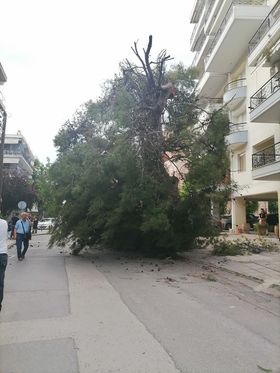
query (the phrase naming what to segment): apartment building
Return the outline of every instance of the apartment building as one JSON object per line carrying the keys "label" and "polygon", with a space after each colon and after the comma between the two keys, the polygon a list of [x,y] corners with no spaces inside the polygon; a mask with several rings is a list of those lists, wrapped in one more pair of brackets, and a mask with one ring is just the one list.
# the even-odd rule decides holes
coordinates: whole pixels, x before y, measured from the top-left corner
{"label": "apartment building", "polygon": [[16,134],[6,134],[5,138],[4,147],[4,157],[3,162],[5,171],[13,173],[14,172],[24,175],[32,175],[34,162],[34,157],[26,140],[19,130]]}
{"label": "apartment building", "polygon": [[227,104],[230,122],[230,133],[226,140],[228,147],[231,166],[231,178],[238,183],[238,191],[232,194],[232,225],[234,229],[246,222],[246,200],[267,201],[276,199],[280,210],[280,0],[196,0],[191,15],[191,21],[194,25],[191,41],[191,50],[196,53],[193,64],[199,71],[199,81],[197,87],[197,92],[200,98],[209,102],[214,99],[222,100],[223,104]]}
{"label": "apartment building", "polygon": [[[0,86],[4,84],[7,80],[7,77],[3,68],[0,62]],[[0,117],[1,115],[0,121],[2,124],[2,112],[5,111],[4,100],[4,98],[0,89]]]}
{"label": "apartment building", "polygon": [[[18,130],[17,134],[5,134],[4,146],[3,153],[3,167],[4,171],[9,172],[15,172],[24,175],[31,175],[33,171],[34,157],[24,136]],[[3,116],[6,111],[4,104],[4,98],[0,90],[0,130],[1,132],[3,121]],[[0,62],[0,85],[2,85],[7,81],[7,77]]]}

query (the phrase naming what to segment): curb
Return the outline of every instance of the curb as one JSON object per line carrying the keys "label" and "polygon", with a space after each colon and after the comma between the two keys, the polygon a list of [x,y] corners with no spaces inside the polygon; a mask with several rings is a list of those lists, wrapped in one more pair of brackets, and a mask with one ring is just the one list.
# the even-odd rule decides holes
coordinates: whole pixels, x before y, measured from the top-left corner
{"label": "curb", "polygon": [[208,265],[216,269],[220,269],[221,270],[237,276],[245,278],[251,280],[255,281],[261,284],[264,283],[264,280],[260,278],[253,276],[247,275],[243,273],[238,272],[221,266],[218,266],[214,264],[211,263]]}

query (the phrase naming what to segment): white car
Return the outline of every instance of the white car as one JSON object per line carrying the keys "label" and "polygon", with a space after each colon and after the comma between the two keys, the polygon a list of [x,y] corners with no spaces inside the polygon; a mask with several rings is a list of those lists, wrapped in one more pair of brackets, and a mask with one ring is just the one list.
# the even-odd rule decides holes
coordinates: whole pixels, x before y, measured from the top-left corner
{"label": "white car", "polygon": [[41,219],[38,223],[38,230],[43,230],[50,229],[54,226],[55,220],[54,218],[43,218],[45,219]]}

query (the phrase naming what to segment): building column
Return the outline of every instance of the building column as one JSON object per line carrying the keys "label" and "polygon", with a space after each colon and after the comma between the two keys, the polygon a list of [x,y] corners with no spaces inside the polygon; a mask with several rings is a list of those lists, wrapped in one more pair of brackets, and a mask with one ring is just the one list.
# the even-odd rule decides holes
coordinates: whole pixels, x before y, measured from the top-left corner
{"label": "building column", "polygon": [[244,198],[242,197],[237,197],[232,199],[232,226],[233,232],[237,233],[237,230],[238,226],[243,226],[241,225],[246,224],[246,202]]}
{"label": "building column", "polygon": [[214,199],[212,199],[211,202],[211,214],[214,218],[219,219],[220,219],[220,206],[219,201],[217,201]]}

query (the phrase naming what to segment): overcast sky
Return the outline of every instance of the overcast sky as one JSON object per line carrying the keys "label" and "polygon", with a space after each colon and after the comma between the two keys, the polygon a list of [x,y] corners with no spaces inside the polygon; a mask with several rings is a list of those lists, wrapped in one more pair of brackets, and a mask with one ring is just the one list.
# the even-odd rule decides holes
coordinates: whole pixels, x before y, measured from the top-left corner
{"label": "overcast sky", "polygon": [[187,66],[191,64],[193,56],[189,51],[189,41],[192,29],[189,20],[194,0],[143,0],[139,1],[125,0],[2,0],[1,5],[0,38],[0,60],[8,78],[7,83],[0,88],[5,98],[5,104],[8,114],[7,133],[16,133],[19,129],[25,137],[36,157],[45,162],[47,157],[55,159],[54,137],[63,123],[72,116],[78,107],[89,99],[95,99],[100,95],[102,82],[111,77],[117,72],[119,62],[125,58],[134,59],[130,47],[139,39],[139,46],[146,47],[149,35],[153,34],[153,46],[152,55],[156,56],[164,48],[178,62],[182,62]]}

